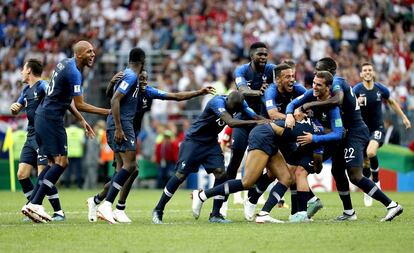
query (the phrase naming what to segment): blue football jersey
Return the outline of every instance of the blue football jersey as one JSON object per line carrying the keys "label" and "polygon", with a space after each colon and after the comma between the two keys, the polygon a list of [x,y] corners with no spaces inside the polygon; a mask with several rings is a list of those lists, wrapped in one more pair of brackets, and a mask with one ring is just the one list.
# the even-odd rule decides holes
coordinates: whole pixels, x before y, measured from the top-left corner
{"label": "blue football jersey", "polygon": [[293,87],[293,91],[288,93],[286,92],[281,94],[278,90],[277,85],[272,83],[269,86],[266,90],[264,94],[263,103],[265,104],[266,110],[270,110],[275,108],[281,113],[285,113],[286,111],[286,107],[292,100],[306,92],[306,88],[305,88],[301,85],[295,83]]}
{"label": "blue football jersey", "polygon": [[136,113],[134,119],[134,129],[137,135],[141,128],[142,119],[144,115],[147,111],[150,111],[153,99],[156,99],[165,100],[167,92],[157,89],[151,86],[146,86],[144,92],[140,92],[138,96],[137,107]]}
{"label": "blue football jersey", "polygon": [[[339,106],[334,107],[316,107],[312,108],[312,118],[318,121],[320,125],[324,128],[330,129],[333,131],[324,135],[313,135],[313,140],[311,141],[315,143],[326,142],[341,139],[344,131]],[[293,114],[294,110],[300,106],[308,102],[316,101],[318,99],[313,94],[313,89],[308,90],[302,95],[296,98],[287,106],[286,113]]]}
{"label": "blue football jersey", "polygon": [[342,119],[345,129],[355,128],[359,128],[365,126],[366,126],[362,118],[359,104],[357,103],[357,99],[353,91],[352,87],[348,84],[344,78],[335,75],[331,89],[332,93],[338,90],[342,90],[344,94],[343,101],[341,108]]}
{"label": "blue football jersey", "polygon": [[364,121],[369,128],[370,132],[372,132],[378,129],[383,128],[383,122],[382,105],[383,99],[389,99],[390,93],[388,89],[383,84],[375,82],[372,89],[367,89],[362,83],[358,83],[353,89],[354,92],[357,98],[362,97],[359,103],[361,110],[361,114]]}
{"label": "blue football jersey", "polygon": [[[124,95],[120,102],[120,121],[133,121],[136,113],[138,100],[139,91],[138,76],[131,68],[127,68],[123,71],[124,75],[122,79],[118,81],[118,82],[114,87],[114,93],[118,91]],[[112,113],[108,115],[108,128],[116,127],[114,122]]]}
{"label": "blue football jersey", "polygon": [[42,103],[37,107],[36,114],[42,115],[42,116],[52,120],[63,120],[66,110],[69,109],[71,102],[73,97],[82,95],[83,90],[82,86],[83,80],[82,75],[79,69],[77,68],[75,58],[67,58],[58,63],[54,71],[52,76],[48,87],[47,94]]}
{"label": "blue football jersey", "polygon": [[[273,64],[269,64],[269,63],[265,65],[264,72],[260,73],[258,72],[254,72],[250,64],[252,63],[246,63],[236,68],[234,72],[236,87],[239,88],[242,86],[248,87],[253,90],[260,90],[261,87],[264,81],[270,84],[274,82],[273,77],[273,70],[276,66]],[[257,114],[261,114],[265,111],[263,107],[262,101],[260,97],[245,97],[245,99],[250,108],[252,108]]]}
{"label": "blue football jersey", "polygon": [[36,109],[44,98],[46,94],[48,86],[47,82],[43,80],[40,80],[31,87],[29,85],[25,86],[20,95],[17,101],[17,103],[21,104],[25,109],[27,115],[28,121],[28,125],[27,129],[28,133],[28,137],[34,135],[34,122]]}
{"label": "blue football jersey", "polygon": [[[205,108],[201,114],[193,123],[189,129],[186,134],[186,139],[193,140],[206,143],[213,143],[218,141],[218,135],[222,130],[226,124],[220,118],[223,113],[227,111],[225,106],[226,100],[226,96],[215,96],[208,102]],[[247,103],[244,100],[243,105],[243,112],[251,117],[255,117],[257,115],[252,109],[248,107]]]}

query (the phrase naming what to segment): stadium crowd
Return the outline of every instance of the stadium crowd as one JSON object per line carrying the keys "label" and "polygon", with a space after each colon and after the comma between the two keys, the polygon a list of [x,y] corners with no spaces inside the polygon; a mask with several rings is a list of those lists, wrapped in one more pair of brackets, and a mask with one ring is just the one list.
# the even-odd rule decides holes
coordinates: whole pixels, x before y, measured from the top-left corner
{"label": "stadium crowd", "polygon": [[[319,0],[311,1],[279,0],[241,1],[235,0],[217,1],[209,0],[199,1],[159,0],[155,1],[113,0],[92,1],[77,0],[50,1],[46,0],[5,0],[0,3],[0,104],[0,113],[7,113],[9,105],[15,101],[21,89],[20,72],[26,58],[40,58],[45,64],[44,78],[48,78],[59,60],[73,56],[71,45],[83,38],[95,45],[98,62],[108,55],[126,55],[131,48],[138,46],[148,52],[155,50],[172,50],[162,65],[162,71],[152,78],[158,88],[169,91],[194,90],[211,83],[221,95],[234,87],[233,72],[236,66],[248,60],[248,45],[259,40],[266,43],[271,53],[270,62],[278,63],[289,58],[296,60],[296,80],[309,88],[311,84],[316,60],[329,55],[337,61],[339,72],[352,86],[360,81],[359,68],[362,62],[371,61],[378,74],[377,80],[387,85],[391,92],[391,97],[400,103],[405,111],[414,111],[414,4],[410,1],[399,0],[389,1],[333,1]],[[165,114],[179,114],[186,110],[201,110],[203,102],[199,98],[187,102],[177,103],[155,101],[151,113],[154,119],[164,120]],[[165,135],[165,129],[174,131],[175,125],[161,125],[162,130],[155,130],[160,121],[154,120],[143,134]]]}

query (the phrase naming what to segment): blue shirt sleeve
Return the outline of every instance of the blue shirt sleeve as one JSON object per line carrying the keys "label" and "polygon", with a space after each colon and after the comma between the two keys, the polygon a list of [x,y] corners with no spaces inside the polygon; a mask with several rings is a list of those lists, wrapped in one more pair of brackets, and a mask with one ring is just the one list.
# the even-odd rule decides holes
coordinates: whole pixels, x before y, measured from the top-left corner
{"label": "blue shirt sleeve", "polygon": [[27,89],[26,87],[28,87],[27,85],[22,91],[19,96],[17,100],[17,104],[18,103],[24,106],[25,106],[24,98],[24,94]]}
{"label": "blue shirt sleeve", "polygon": [[127,94],[131,87],[136,86],[137,77],[136,76],[125,71],[125,75],[123,79],[120,82],[116,90],[123,94]]}
{"label": "blue shirt sleeve", "polygon": [[207,106],[211,108],[212,112],[213,111],[216,116],[221,117],[224,112],[226,112],[225,105],[225,103],[224,99],[220,99],[220,97],[213,97],[215,98],[211,99]]}
{"label": "blue shirt sleeve", "polygon": [[345,80],[339,77],[335,76],[334,75],[333,83],[331,88],[332,92],[339,91],[337,90],[342,90],[342,92],[344,92],[343,89],[342,84],[344,81]]}
{"label": "blue shirt sleeve", "polygon": [[360,93],[361,85],[363,84],[359,83],[352,88],[355,95],[358,97]]}
{"label": "blue shirt sleeve", "polygon": [[383,98],[388,100],[390,97],[390,93],[389,89],[382,84],[380,83],[376,83],[383,94]]}
{"label": "blue shirt sleeve", "polygon": [[68,69],[67,76],[68,74],[68,78],[67,80],[72,88],[72,96],[78,96],[82,95],[83,91],[82,82],[82,76],[80,72],[76,67],[76,65],[72,65],[70,69]]}
{"label": "blue shirt sleeve", "polygon": [[311,89],[309,90],[308,90],[303,94],[300,96],[296,98],[287,105],[286,110],[286,114],[293,114],[294,110],[298,107],[304,104],[309,101],[313,98],[313,90]]}
{"label": "blue shirt sleeve", "polygon": [[246,86],[247,88],[247,82],[244,76],[246,70],[245,65],[243,65],[239,67],[234,71],[235,83],[237,88],[240,88],[242,86]]}
{"label": "blue shirt sleeve", "polygon": [[154,99],[166,100],[166,96],[167,92],[157,89],[151,86],[146,86],[145,91],[148,97]]}
{"label": "blue shirt sleeve", "polygon": [[252,108],[249,107],[246,101],[243,101],[243,111],[251,118],[253,118],[257,116],[257,115]]}
{"label": "blue shirt sleeve", "polygon": [[313,135],[312,142],[315,143],[327,142],[332,141],[336,141],[342,139],[344,130],[339,107],[336,106],[329,111],[330,122],[331,128],[332,131],[330,133],[322,135]]}
{"label": "blue shirt sleeve", "polygon": [[278,93],[277,90],[277,86],[273,83],[269,85],[269,87],[265,90],[264,97],[264,101],[266,108],[266,110],[270,110],[276,108],[276,97]]}
{"label": "blue shirt sleeve", "polygon": [[302,84],[297,83],[294,85],[296,93],[297,94],[301,95],[305,93],[307,90]]}
{"label": "blue shirt sleeve", "polygon": [[40,85],[39,85],[38,89],[39,95],[40,93],[43,98],[47,93],[48,86],[48,82],[44,81],[41,81]]}

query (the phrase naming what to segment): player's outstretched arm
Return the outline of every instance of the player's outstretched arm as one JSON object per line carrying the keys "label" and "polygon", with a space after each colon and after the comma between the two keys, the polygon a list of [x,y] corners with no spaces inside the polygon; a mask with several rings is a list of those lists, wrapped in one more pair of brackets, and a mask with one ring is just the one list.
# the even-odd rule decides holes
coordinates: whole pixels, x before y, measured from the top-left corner
{"label": "player's outstretched arm", "polygon": [[77,109],[72,99],[72,101],[69,110],[75,117],[80,123],[84,129],[86,134],[89,138],[94,138],[96,135],[92,128],[86,121],[79,111]]}
{"label": "player's outstretched arm", "polygon": [[249,126],[254,126],[252,125],[260,124],[269,123],[270,120],[266,119],[254,120],[241,120],[233,118],[228,112],[223,112],[223,113],[220,118],[220,119],[226,123],[229,127],[234,128]]}
{"label": "player's outstretched arm", "polygon": [[410,121],[401,109],[401,108],[395,100],[391,98],[390,97],[387,101],[391,108],[400,116],[403,121],[404,126],[405,124],[406,129],[411,128],[411,123]]}
{"label": "player's outstretched arm", "polygon": [[167,93],[165,97],[165,100],[170,100],[181,101],[190,99],[194,97],[210,94],[215,95],[216,93],[216,91],[214,87],[210,86],[207,86],[195,91],[186,91],[174,93]]}
{"label": "player's outstretched arm", "polygon": [[83,96],[81,95],[79,96],[74,96],[74,98],[73,99],[76,107],[79,111],[84,112],[90,113],[97,114],[101,115],[106,116],[110,113],[110,110],[108,109],[96,107],[92,105],[85,102],[84,103]]}
{"label": "player's outstretched arm", "polygon": [[334,91],[334,96],[333,96],[328,99],[324,101],[315,101],[306,103],[302,105],[302,110],[305,111],[306,111],[315,107],[328,107],[341,106],[343,101],[344,94],[342,90],[338,90]]}

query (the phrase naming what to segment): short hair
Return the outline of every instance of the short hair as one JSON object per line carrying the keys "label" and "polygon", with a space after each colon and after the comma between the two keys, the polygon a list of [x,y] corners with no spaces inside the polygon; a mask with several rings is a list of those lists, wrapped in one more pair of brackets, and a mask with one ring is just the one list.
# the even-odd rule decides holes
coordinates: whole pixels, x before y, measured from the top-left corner
{"label": "short hair", "polygon": [[286,59],[282,61],[283,64],[287,64],[288,65],[292,68],[295,68],[296,66],[296,64],[294,60],[292,59]]}
{"label": "short hair", "polygon": [[365,62],[361,64],[361,69],[365,66],[372,66],[373,68],[373,64],[370,62]]}
{"label": "short hair", "polygon": [[316,77],[321,78],[323,78],[325,80],[325,84],[328,86],[331,86],[333,82],[333,75],[328,71],[319,71],[316,73]]}
{"label": "short hair", "polygon": [[33,75],[39,77],[42,75],[43,69],[43,65],[41,61],[37,59],[32,58],[28,60],[27,59],[26,65],[27,63],[27,68],[31,69]]}
{"label": "short hair", "polygon": [[317,61],[322,64],[322,69],[319,70],[329,71],[332,75],[333,74],[336,72],[337,66],[336,62],[330,57],[324,57]]}
{"label": "short hair", "polygon": [[249,51],[249,55],[251,56],[254,52],[256,49],[261,48],[266,48],[267,50],[267,47],[265,43],[261,42],[256,42],[252,44],[251,45]]}
{"label": "short hair", "polygon": [[134,48],[130,51],[129,56],[129,62],[132,63],[143,63],[145,60],[145,56],[146,58],[145,52],[140,48]]}
{"label": "short hair", "polygon": [[273,69],[274,79],[277,77],[279,77],[282,71],[287,69],[291,69],[293,68],[289,65],[285,63],[280,63],[282,64],[275,65],[277,66]]}

